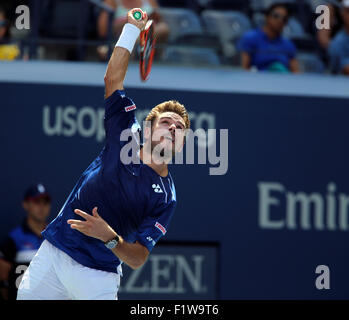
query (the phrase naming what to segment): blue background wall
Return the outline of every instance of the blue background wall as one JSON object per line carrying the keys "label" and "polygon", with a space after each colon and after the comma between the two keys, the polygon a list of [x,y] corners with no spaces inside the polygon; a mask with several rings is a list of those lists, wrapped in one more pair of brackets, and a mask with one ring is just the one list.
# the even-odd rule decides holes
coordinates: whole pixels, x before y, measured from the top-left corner
{"label": "blue background wall", "polygon": [[[178,206],[169,231],[164,241],[215,242],[219,247],[217,268],[211,265],[205,276],[218,272],[218,297],[226,299],[271,299],[275,298],[314,299],[349,298],[349,288],[348,231],[338,229],[339,207],[336,208],[336,230],[315,230],[313,218],[309,230],[302,228],[300,221],[300,207],[295,230],[285,226],[280,229],[264,228],[259,222],[261,211],[261,201],[258,184],[262,182],[272,182],[280,184],[289,192],[319,193],[326,207],[327,185],[332,182],[336,185],[335,200],[338,205],[338,194],[349,195],[348,166],[349,160],[348,137],[349,100],[344,98],[208,92],[141,88],[127,88],[127,93],[136,103],[139,110],[148,109],[163,100],[178,99],[197,117],[204,114],[214,120],[217,129],[229,128],[229,166],[227,174],[222,176],[209,176],[209,165],[173,165],[171,169],[176,183]],[[57,119],[54,112],[60,107],[64,111],[70,106],[79,113],[84,107],[87,115],[82,121],[85,129],[91,128],[91,110],[95,110],[97,119],[100,115],[103,101],[103,86],[39,84],[1,82],[0,87],[2,124],[0,130],[2,153],[0,164],[2,169],[0,189],[2,197],[2,208],[0,218],[0,235],[4,235],[24,217],[20,204],[24,188],[36,180],[46,184],[53,196],[52,218],[56,215],[80,174],[101,150],[103,142],[97,141],[95,131],[87,138],[78,133],[66,137],[62,132],[71,133],[78,114],[70,113],[70,119],[62,127],[61,134],[47,135],[43,127],[43,117],[45,105],[50,112],[51,127]],[[318,290],[315,286],[315,268],[322,264],[327,265],[331,272],[331,290]],[[279,199],[279,204],[271,207],[271,220],[285,220],[287,204],[285,193],[274,192],[273,197]],[[207,126],[207,120],[199,123],[193,119],[194,130],[199,125]]]}

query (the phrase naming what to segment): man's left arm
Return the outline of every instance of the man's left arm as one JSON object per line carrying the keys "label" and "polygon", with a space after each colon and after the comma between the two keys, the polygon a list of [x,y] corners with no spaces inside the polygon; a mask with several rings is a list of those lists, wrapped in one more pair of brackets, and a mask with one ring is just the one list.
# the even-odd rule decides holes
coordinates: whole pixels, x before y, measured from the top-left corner
{"label": "man's left arm", "polygon": [[300,71],[299,63],[296,57],[297,55],[297,49],[293,42],[291,41],[290,40],[288,44],[289,46],[289,68],[292,73],[299,73]]}
{"label": "man's left arm", "polygon": [[343,72],[345,76],[346,75],[349,76],[349,62],[348,65],[347,65],[343,68]]}
{"label": "man's left arm", "polygon": [[252,54],[255,50],[256,41],[254,33],[248,32],[243,35],[243,36],[238,43],[237,47],[240,52],[240,59],[241,67],[246,70],[248,70],[251,68]]}
{"label": "man's left arm", "polygon": [[295,58],[294,58],[290,60],[290,71],[293,73],[298,73],[300,72],[299,63],[297,59]]}

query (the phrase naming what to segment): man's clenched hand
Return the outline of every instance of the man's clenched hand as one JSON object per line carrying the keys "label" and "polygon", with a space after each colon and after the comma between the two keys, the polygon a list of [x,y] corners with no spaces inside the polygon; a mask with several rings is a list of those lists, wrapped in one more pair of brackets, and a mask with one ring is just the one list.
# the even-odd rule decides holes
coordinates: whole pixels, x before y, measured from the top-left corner
{"label": "man's clenched hand", "polygon": [[[142,11],[140,8],[135,8],[131,10],[128,13],[127,17],[128,23],[132,24],[139,28],[141,30],[143,30],[147,22],[148,18],[147,13]],[[133,17],[133,13],[135,12],[138,11],[142,12],[142,18],[141,20],[137,20]]]}

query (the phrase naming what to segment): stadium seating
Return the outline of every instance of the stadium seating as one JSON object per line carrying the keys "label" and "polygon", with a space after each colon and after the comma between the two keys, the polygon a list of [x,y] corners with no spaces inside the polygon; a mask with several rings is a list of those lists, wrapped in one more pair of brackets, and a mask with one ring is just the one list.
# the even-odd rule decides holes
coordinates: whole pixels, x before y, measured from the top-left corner
{"label": "stadium seating", "polygon": [[50,37],[76,38],[77,36],[79,25],[79,20],[77,17],[81,18],[82,14],[79,1],[69,0],[64,0],[56,1],[52,0],[50,1],[46,1],[46,6],[41,14],[41,18],[40,25],[41,34]]}
{"label": "stadium seating", "polygon": [[187,1],[185,0],[158,0],[160,7],[172,7],[183,8],[187,6]]}
{"label": "stadium seating", "polygon": [[205,30],[210,34],[214,34],[219,35],[222,41],[236,40],[242,36],[245,32],[252,28],[249,18],[244,14],[240,12],[236,11],[228,11],[208,10],[204,10],[201,15],[205,26]]}
{"label": "stadium seating", "polygon": [[[96,30],[97,16],[101,10],[109,10],[103,7],[102,0],[32,0],[31,13],[35,22],[31,23],[31,30],[30,35],[21,41],[21,46],[29,47],[29,56],[31,59],[36,57],[38,50],[38,45],[45,47],[46,54],[40,57],[46,59],[45,55],[51,59],[85,60],[87,52],[87,46],[105,44],[105,41],[111,42],[111,32],[105,40],[98,39]],[[109,27],[111,31],[112,20],[110,18]],[[63,54],[57,55],[58,51]],[[113,14],[112,10],[109,14]]]}
{"label": "stadium seating", "polygon": [[197,3],[202,7],[207,9],[222,10],[235,10],[244,12],[248,12],[249,10],[249,0],[196,0]]}
{"label": "stadium seating", "polygon": [[306,38],[307,36],[301,24],[295,17],[291,17],[288,22],[288,23],[285,27],[283,32],[283,36],[284,36],[291,39],[294,38]]}
{"label": "stadium seating", "polygon": [[238,53],[236,49],[236,43],[238,40],[244,33],[252,28],[251,22],[247,16],[241,12],[235,11],[204,10],[201,15],[205,27],[205,31],[209,34],[214,35],[218,35],[221,43],[222,51],[224,58],[229,58],[230,63],[235,63],[232,61],[238,61],[238,59],[235,59]]}
{"label": "stadium seating", "polygon": [[[263,11],[273,3],[278,2],[289,4],[293,14],[284,30],[283,35],[294,42],[299,52],[307,52],[307,54],[301,54],[301,66],[306,71],[319,72],[325,68],[316,55],[316,41],[313,32],[308,29],[312,22],[316,6],[324,4],[325,0],[199,0],[160,0],[160,13],[168,24],[170,29],[169,47],[166,51],[166,61],[199,64],[206,62],[211,65],[217,65],[224,63],[231,65],[239,65],[239,56],[235,46],[237,42],[245,32],[253,28],[262,27],[265,20]],[[40,3],[38,30],[37,37],[32,40],[31,35],[13,33],[14,37],[27,45],[31,43],[33,47],[45,41],[49,44],[64,43],[68,46],[76,46],[79,54],[76,59],[83,60],[87,57],[83,53],[86,47],[113,42],[111,38],[104,40],[97,38],[96,27],[98,13],[103,9],[100,4],[103,0],[35,0]]]}
{"label": "stadium seating", "polygon": [[220,65],[220,61],[218,56],[213,49],[205,48],[185,47],[177,46],[168,46],[165,51],[163,62],[170,63],[182,64],[193,65],[212,65],[216,66]]}
{"label": "stadium seating", "polygon": [[299,63],[300,69],[301,72],[312,73],[322,73],[325,71],[325,67],[323,62],[322,61],[317,55],[310,53],[300,53],[297,55],[297,59]]}
{"label": "stadium seating", "polygon": [[199,17],[192,11],[188,9],[178,8],[161,8],[159,11],[163,18],[169,26],[171,31],[170,33],[170,37],[169,41],[175,42],[179,38],[183,36],[190,35],[203,35],[203,29]]}
{"label": "stadium seating", "polygon": [[295,5],[297,2],[297,0],[250,0],[250,6],[253,11],[264,11],[274,3],[285,3],[291,5]]}
{"label": "stadium seating", "polygon": [[312,11],[315,12],[316,8],[320,5],[324,5],[328,4],[329,0],[306,0],[306,1],[309,5]]}
{"label": "stadium seating", "polygon": [[260,28],[264,25],[265,19],[265,15],[263,13],[259,12],[254,12],[252,18],[252,22],[254,26],[254,27],[259,28]]}

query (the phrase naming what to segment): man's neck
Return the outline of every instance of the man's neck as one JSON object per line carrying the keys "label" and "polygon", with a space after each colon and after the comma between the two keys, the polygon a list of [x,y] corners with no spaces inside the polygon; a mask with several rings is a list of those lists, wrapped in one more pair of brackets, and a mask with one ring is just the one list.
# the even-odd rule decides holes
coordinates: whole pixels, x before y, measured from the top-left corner
{"label": "man's neck", "polygon": [[[152,168],[156,173],[163,177],[166,177],[168,174],[168,165],[166,164],[158,164],[154,162],[151,155],[144,155],[144,151],[145,153],[144,147],[140,149],[140,158],[144,164],[145,164]],[[149,164],[149,161],[144,162],[144,158],[149,159],[151,159]]]}
{"label": "man's neck", "polygon": [[41,236],[41,232],[45,229],[46,225],[46,223],[44,222],[39,222],[28,216],[27,221],[27,223],[29,227],[36,235]]}

